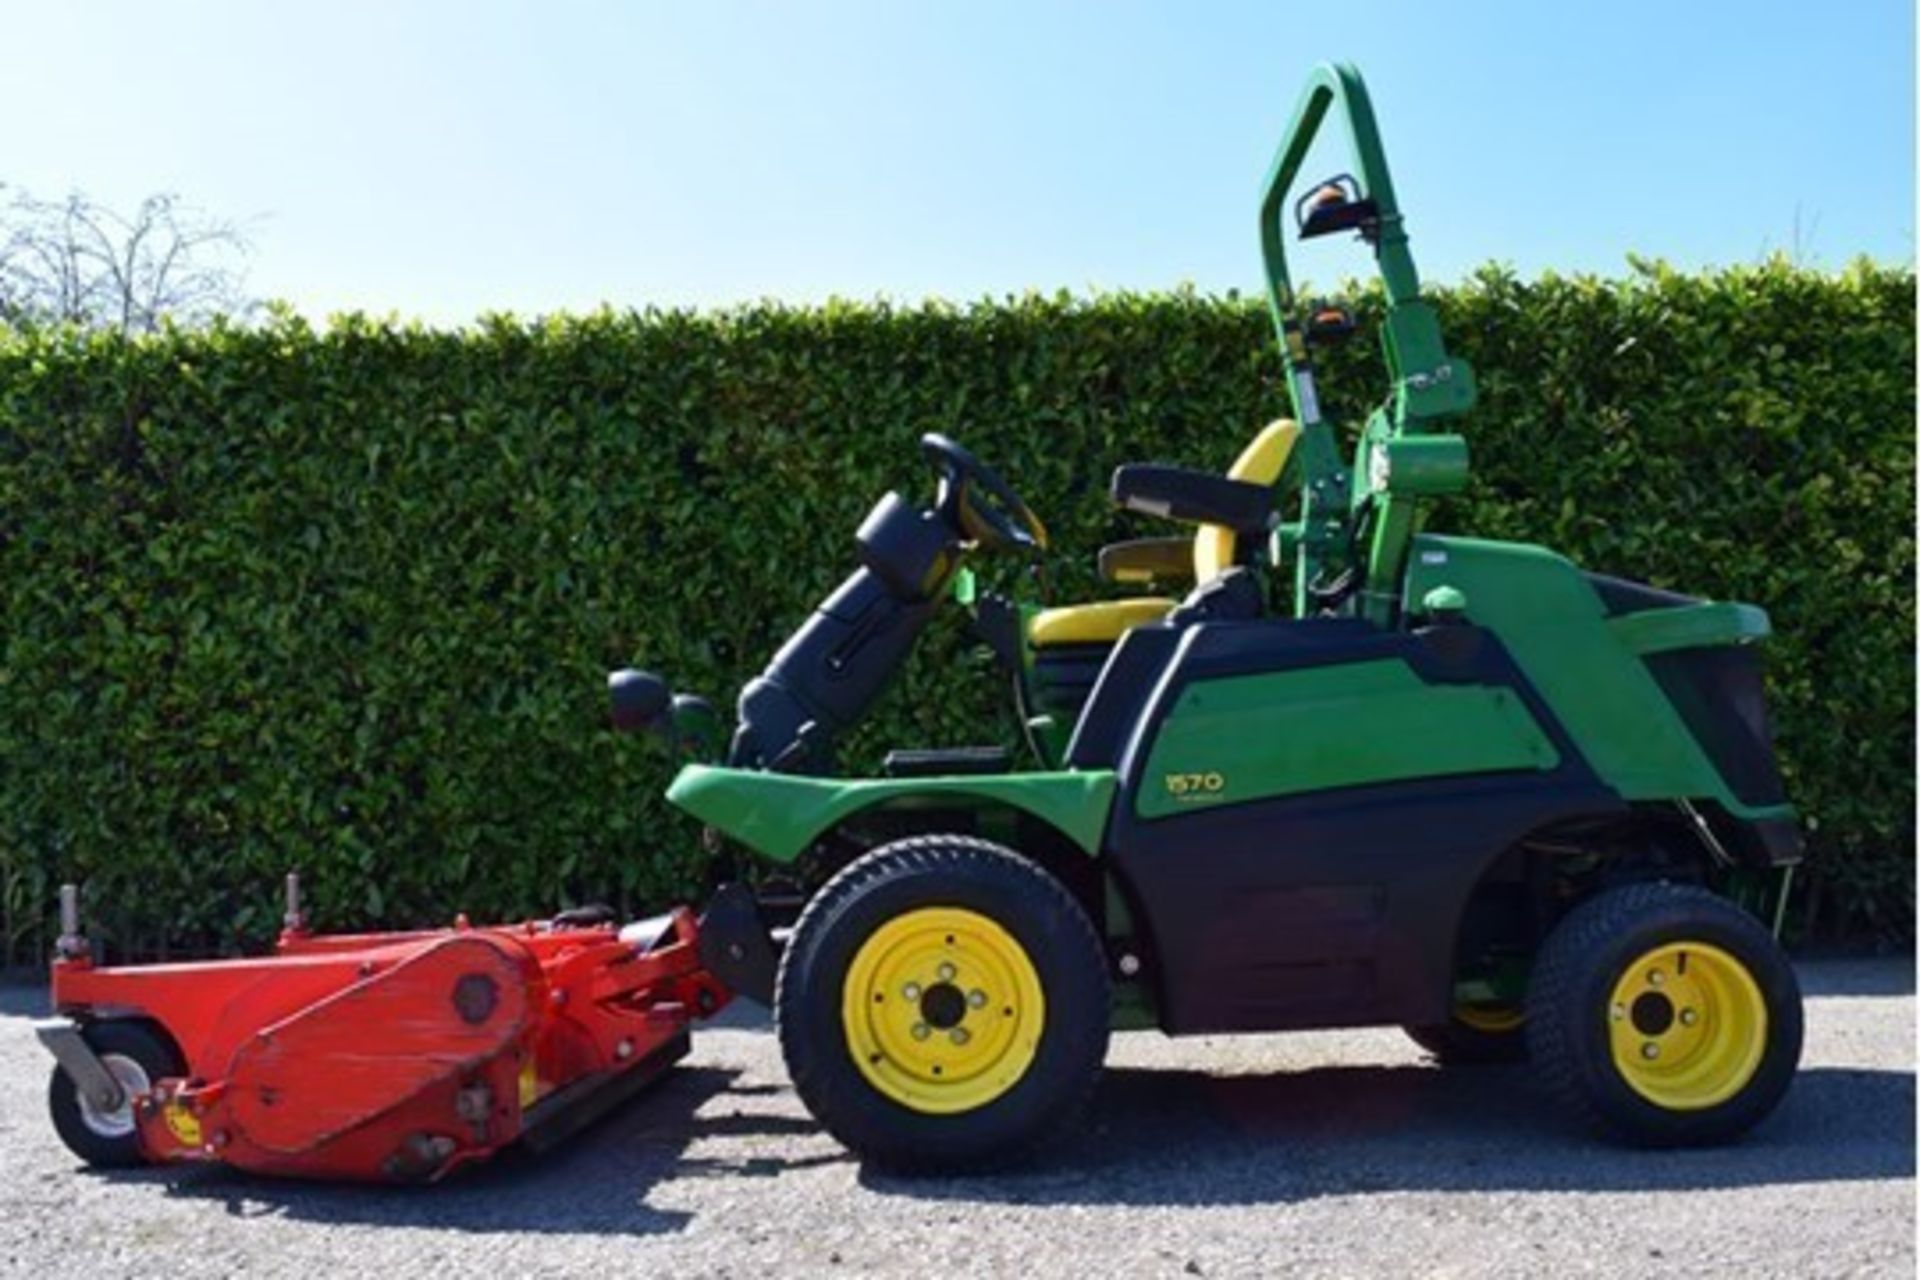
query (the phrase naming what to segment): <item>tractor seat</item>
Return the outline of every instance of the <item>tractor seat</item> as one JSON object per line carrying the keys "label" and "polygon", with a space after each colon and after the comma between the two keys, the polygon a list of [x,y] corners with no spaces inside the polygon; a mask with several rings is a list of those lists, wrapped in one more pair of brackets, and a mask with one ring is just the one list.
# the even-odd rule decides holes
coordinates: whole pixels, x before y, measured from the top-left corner
{"label": "tractor seat", "polygon": [[1137,597],[1046,609],[1036,614],[1029,623],[1028,642],[1035,649],[1074,644],[1111,644],[1133,626],[1159,621],[1178,605],[1178,600],[1162,597]]}
{"label": "tractor seat", "polygon": [[[1131,627],[1163,620],[1181,601],[1166,597],[1136,597],[1052,608],[1038,612],[1029,622],[1027,636],[1029,647],[1038,650],[1069,645],[1112,644]],[[1267,425],[1243,450],[1227,472],[1228,479],[1269,486],[1279,481],[1300,430],[1295,422],[1283,418]],[[1238,534],[1222,525],[1201,524],[1194,534],[1192,553],[1194,586],[1202,588],[1234,566],[1238,552]]]}

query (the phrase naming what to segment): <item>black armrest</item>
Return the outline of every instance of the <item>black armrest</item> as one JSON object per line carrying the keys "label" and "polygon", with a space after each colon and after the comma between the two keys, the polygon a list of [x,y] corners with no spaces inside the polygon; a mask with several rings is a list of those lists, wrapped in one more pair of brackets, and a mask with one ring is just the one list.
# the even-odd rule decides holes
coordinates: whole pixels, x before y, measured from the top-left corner
{"label": "black armrest", "polygon": [[1216,473],[1152,464],[1132,464],[1115,469],[1110,493],[1115,504],[1123,509],[1186,522],[1223,525],[1240,534],[1257,535],[1269,531],[1273,510],[1273,496],[1270,486],[1232,480]]}
{"label": "black armrest", "polygon": [[1103,580],[1116,583],[1183,582],[1193,577],[1193,538],[1186,536],[1128,540],[1106,545],[1098,552],[1098,573]]}

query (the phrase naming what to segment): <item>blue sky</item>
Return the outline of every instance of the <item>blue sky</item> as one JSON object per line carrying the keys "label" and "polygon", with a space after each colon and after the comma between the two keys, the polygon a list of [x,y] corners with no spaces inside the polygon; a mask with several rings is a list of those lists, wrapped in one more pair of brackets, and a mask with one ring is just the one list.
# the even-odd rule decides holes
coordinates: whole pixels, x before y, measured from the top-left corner
{"label": "blue sky", "polygon": [[[1423,274],[1444,281],[1492,258],[1530,274],[1549,268],[1622,274],[1630,251],[1690,265],[1750,260],[1798,241],[1800,257],[1835,268],[1859,253],[1910,263],[1915,249],[1913,6],[1896,0],[1552,3],[1000,3],[367,3],[16,3],[6,5],[0,76],[9,97],[0,181],[51,196],[76,188],[118,204],[164,189],[226,216],[253,219],[252,288],[316,315],[353,307],[457,324],[481,312],[828,297],[965,298],[1030,289],[1257,289],[1253,218],[1258,184],[1308,67],[1329,57],[1356,60],[1368,76]],[[1302,264],[1322,281],[1363,265],[1339,250]],[[1308,169],[1345,167],[1336,153]]]}

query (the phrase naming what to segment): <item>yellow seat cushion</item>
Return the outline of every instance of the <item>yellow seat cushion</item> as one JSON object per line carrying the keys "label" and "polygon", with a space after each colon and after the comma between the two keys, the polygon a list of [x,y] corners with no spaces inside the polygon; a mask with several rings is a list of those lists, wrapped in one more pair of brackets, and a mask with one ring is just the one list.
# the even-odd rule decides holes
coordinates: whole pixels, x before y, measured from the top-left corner
{"label": "yellow seat cushion", "polygon": [[1114,643],[1127,630],[1134,626],[1161,620],[1179,603],[1171,598],[1140,597],[1053,608],[1041,611],[1030,620],[1027,640],[1034,648],[1071,644]]}

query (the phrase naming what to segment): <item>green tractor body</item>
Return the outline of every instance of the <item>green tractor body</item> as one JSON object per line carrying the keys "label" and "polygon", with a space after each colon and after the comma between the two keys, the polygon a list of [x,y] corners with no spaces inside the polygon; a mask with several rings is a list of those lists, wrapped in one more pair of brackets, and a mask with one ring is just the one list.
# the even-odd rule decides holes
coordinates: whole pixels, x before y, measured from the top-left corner
{"label": "green tractor body", "polygon": [[[1570,1105],[1635,1141],[1705,1141],[1743,1130],[1776,1102],[1799,1054],[1798,996],[1769,936],[1802,844],[1771,749],[1756,652],[1769,624],[1757,606],[1709,602],[1583,570],[1544,548],[1422,532],[1425,509],[1468,482],[1467,443],[1444,428],[1475,404],[1473,370],[1448,353],[1420,288],[1364,85],[1350,67],[1314,73],[1268,177],[1258,225],[1294,416],[1263,431],[1225,474],[1129,465],[1114,475],[1118,506],[1188,524],[1194,533],[1114,545],[1100,559],[1108,580],[1178,587],[1184,594],[1050,608],[980,592],[964,558],[996,550],[1039,555],[1046,532],[1004,481],[941,436],[923,441],[941,476],[930,510],[888,494],[855,536],[860,565],[745,690],[728,746],[703,703],[628,682],[629,722],[651,724],[707,760],[684,766],[668,797],[717,833],[800,876],[811,899],[787,949],[778,1001],[790,1069],[809,1104],[852,1147],[891,1164],[955,1167],[1011,1153],[1068,1111],[1096,1031],[1047,990],[1110,991],[1111,1020],[1183,1033],[1401,1024],[1448,1061],[1550,1054]],[[956,595],[1010,676],[1033,767],[986,748],[896,753],[884,778],[835,777],[832,743],[883,691],[933,611]],[[1393,385],[1344,458],[1315,386],[1314,349],[1352,332],[1349,315],[1294,299],[1282,247],[1290,220],[1301,238],[1351,231],[1373,247],[1387,295],[1382,341]],[[1358,168],[1287,203],[1309,143],[1337,107]]]}
{"label": "green tractor body", "polygon": [[672,802],[765,859],[789,865],[838,835],[864,848],[909,830],[985,832],[1094,860],[1109,883],[1093,902],[1111,946],[1153,964],[1141,995],[1170,1031],[1256,1030],[1378,1022],[1417,1025],[1444,1019],[1457,996],[1524,973],[1489,956],[1461,971],[1455,952],[1468,900],[1501,859],[1557,828],[1642,833],[1694,851],[1715,882],[1772,912],[1800,842],[1767,742],[1752,644],[1767,634],[1766,616],[1754,606],[1697,602],[1586,573],[1539,547],[1422,534],[1415,540],[1408,598],[1453,591],[1444,622],[1415,618],[1404,629],[1339,618],[1132,628],[1113,648],[1054,769],[850,780],[690,763],[668,791]]}

